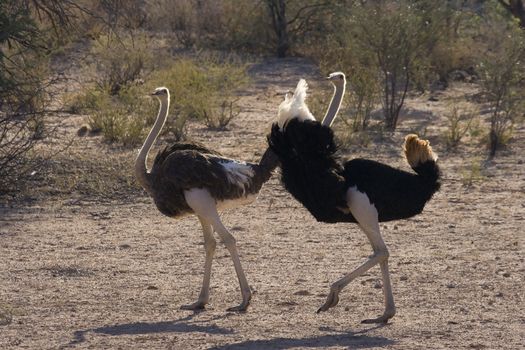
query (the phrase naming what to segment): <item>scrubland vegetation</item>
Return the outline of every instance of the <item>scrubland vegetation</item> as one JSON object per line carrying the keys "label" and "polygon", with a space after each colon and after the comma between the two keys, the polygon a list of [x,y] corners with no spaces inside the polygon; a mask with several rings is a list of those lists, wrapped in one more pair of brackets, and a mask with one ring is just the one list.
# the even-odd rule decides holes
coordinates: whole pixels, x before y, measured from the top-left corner
{"label": "scrubland vegetation", "polygon": [[[522,150],[525,144],[525,0],[0,0],[0,349],[269,349],[521,349],[525,338],[523,293],[525,270],[522,233],[525,220],[525,163]],[[155,119],[159,105],[150,95],[155,87],[167,86],[172,94],[168,120],[148,159],[151,165],[156,151],[177,140],[196,140],[228,157],[249,162],[259,160],[266,148],[266,137],[280,102],[302,77],[311,85],[307,102],[315,117],[322,118],[333,91],[323,76],[334,71],[344,71],[348,82],[339,116],[333,126],[341,159],[368,158],[411,172],[400,148],[408,132],[429,140],[442,168],[442,187],[418,217],[379,224],[390,253],[389,267],[398,312],[389,325],[360,325],[361,319],[383,310],[380,271],[374,268],[348,286],[338,306],[325,313],[315,313],[329,292],[331,283],[374,253],[358,225],[318,223],[281,185],[278,169],[252,204],[220,214],[235,238],[253,295],[251,309],[241,314],[224,311],[238,299],[237,283],[228,250],[218,242],[213,264],[210,306],[202,313],[178,309],[197,297],[202,280],[203,242],[198,221],[193,215],[176,221],[160,214],[150,198],[135,181],[133,164],[138,150]]]}
{"label": "scrubland vegetation", "polygon": [[[486,157],[493,157],[513,143],[513,130],[524,121],[525,35],[520,2],[492,1],[433,1],[277,0],[209,1],[191,0],[129,1],[5,0],[0,6],[0,85],[0,191],[4,193],[16,190],[43,163],[39,146],[53,138],[57,117],[66,113],[84,115],[90,135],[101,135],[106,143],[135,148],[143,139],[154,120],[157,103],[145,97],[154,87],[164,85],[170,88],[173,97],[168,125],[164,132],[171,140],[185,139],[187,120],[194,120],[211,129],[226,129],[239,113],[238,96],[249,83],[248,67],[263,57],[303,56],[315,62],[323,73],[339,70],[346,73],[349,83],[341,118],[347,141],[365,147],[375,132],[388,133],[397,129],[407,97],[447,88],[455,80],[469,81],[480,88],[479,109],[464,107],[460,100],[453,104],[445,117],[448,121],[447,130],[439,136],[451,153],[466,139],[486,149]],[[61,74],[52,63],[59,61],[82,67],[80,78]],[[65,93],[59,90],[73,78],[80,79],[83,87],[78,91]],[[329,97],[314,93],[310,100],[313,110]],[[71,52],[81,52],[74,59]]]}

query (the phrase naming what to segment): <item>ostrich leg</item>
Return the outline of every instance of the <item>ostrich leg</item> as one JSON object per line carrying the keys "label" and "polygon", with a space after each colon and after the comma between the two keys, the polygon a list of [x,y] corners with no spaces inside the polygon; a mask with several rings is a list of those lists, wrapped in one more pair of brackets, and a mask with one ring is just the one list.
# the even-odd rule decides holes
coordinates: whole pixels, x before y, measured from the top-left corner
{"label": "ostrich leg", "polygon": [[395,314],[395,307],[389,275],[388,266],[388,259],[389,255],[388,250],[380,234],[377,210],[370,202],[366,194],[360,192],[354,187],[347,190],[347,200],[348,206],[353,215],[357,220],[360,227],[366,234],[374,250],[374,254],[364,263],[356,269],[336,282],[331,286],[329,294],[325,303],[317,312],[325,311],[338,304],[339,298],[338,296],[340,291],[353,280],[364,273],[377,264],[380,264],[383,283],[383,289],[385,301],[385,310],[383,315],[377,318],[364,320],[363,323],[384,323]]}
{"label": "ostrich leg", "polygon": [[214,255],[216,246],[216,242],[213,236],[213,232],[212,225],[207,222],[206,220],[199,216],[199,220],[202,226],[204,238],[204,245],[206,257],[205,258],[205,262],[203,282],[200,294],[198,300],[194,303],[187,305],[181,306],[181,309],[188,310],[200,310],[204,309],[209,300],[209,289],[210,283],[212,262]]}
{"label": "ostrich leg", "polygon": [[240,261],[236,245],[236,241],[235,239],[224,226],[220,220],[218,214],[214,225],[214,226],[222,241],[225,245],[231,255],[238,278],[241,290],[242,298],[243,300],[241,304],[235,307],[228,308],[228,311],[245,311],[249,305],[251,298],[251,291],[246,278],[242,267]]}
{"label": "ostrich leg", "polygon": [[240,261],[236,245],[236,240],[222,223],[218,214],[215,200],[206,189],[193,189],[185,192],[186,201],[198,216],[203,218],[207,222],[211,223],[214,229],[218,234],[228,250],[232,258],[236,273],[239,281],[243,302],[238,306],[230,308],[227,311],[246,311],[251,299],[251,292]]}

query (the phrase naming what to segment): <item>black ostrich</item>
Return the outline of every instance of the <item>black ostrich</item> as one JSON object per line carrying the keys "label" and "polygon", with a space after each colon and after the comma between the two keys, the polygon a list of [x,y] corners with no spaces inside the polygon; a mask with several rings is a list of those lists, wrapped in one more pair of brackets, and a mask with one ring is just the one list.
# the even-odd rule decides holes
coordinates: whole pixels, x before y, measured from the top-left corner
{"label": "black ostrich", "polygon": [[[367,261],[332,285],[326,301],[317,312],[324,311],[338,304],[340,291],[353,280],[379,263],[382,276],[385,307],[383,315],[377,318],[364,320],[363,323],[386,323],[396,312],[388,268],[389,253],[380,233],[379,222],[409,218],[422,212],[426,203],[440,187],[440,170],[437,164],[437,156],[433,153],[428,141],[421,140],[414,134],[405,137],[404,152],[407,160],[415,173],[403,171],[372,160],[358,159],[342,162],[334,155],[337,148],[332,130],[327,126],[316,121],[311,115],[305,103],[307,84],[301,80],[291,101],[281,103],[279,124],[274,124],[268,139],[269,146],[279,158],[284,186],[297,200],[303,204],[318,221],[327,223],[346,222],[357,223],[367,236],[373,248],[373,254]],[[344,81],[344,75],[340,73],[332,77],[333,81]]]}

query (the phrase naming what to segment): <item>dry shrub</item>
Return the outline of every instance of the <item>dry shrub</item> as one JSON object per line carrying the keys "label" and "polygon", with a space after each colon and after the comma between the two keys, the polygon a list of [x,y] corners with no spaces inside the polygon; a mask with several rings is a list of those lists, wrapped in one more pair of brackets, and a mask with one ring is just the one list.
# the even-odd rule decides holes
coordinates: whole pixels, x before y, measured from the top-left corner
{"label": "dry shrub", "polygon": [[428,68],[427,59],[431,48],[435,45],[436,37],[435,30],[439,27],[440,21],[432,16],[435,10],[424,6],[418,7],[406,1],[400,1],[388,6],[378,5],[364,6],[351,18],[355,22],[357,43],[358,47],[364,50],[370,50],[372,61],[381,77],[381,96],[385,125],[388,130],[395,130],[401,110],[410,87],[420,77],[425,75]]}
{"label": "dry shrub", "polygon": [[357,66],[354,70],[350,72],[349,83],[351,90],[351,92],[347,98],[346,107],[343,114],[349,119],[347,122],[353,132],[363,131],[367,129],[371,118],[372,113],[376,108],[378,104],[380,90],[377,78],[375,72],[362,66]]}
{"label": "dry shrub", "polygon": [[140,80],[151,67],[152,56],[151,49],[148,44],[148,38],[144,35],[101,35],[95,42],[92,48],[92,53],[96,58],[96,68],[97,76],[96,83],[101,90],[107,91],[110,95],[114,95],[118,94],[120,90]]}
{"label": "dry shrub", "polygon": [[39,164],[34,159],[32,151],[39,141],[45,137],[45,114],[51,97],[48,88],[52,82],[47,73],[48,60],[42,49],[42,38],[40,30],[26,7],[20,2],[8,0],[0,8],[1,27],[0,46],[0,193],[7,192],[18,189],[22,179],[37,168]]}
{"label": "dry shrub", "polygon": [[176,141],[184,139],[186,132],[186,121],[191,118],[201,121],[210,128],[223,129],[239,114],[239,109],[236,105],[235,91],[247,82],[245,65],[231,58],[222,59],[214,56],[202,56],[198,61],[186,58],[165,62],[164,69],[157,70],[148,77],[143,85],[129,84],[119,89],[117,94],[97,85],[70,99],[69,109],[75,111],[89,114],[88,122],[92,132],[100,132],[106,141],[119,143],[125,146],[134,146],[141,143],[155,120],[158,104],[154,99],[145,97],[157,86],[167,86],[172,94],[169,114],[163,133],[171,136]]}
{"label": "dry shrub", "polygon": [[110,96],[97,92],[88,91],[87,96],[93,95],[98,96],[90,110],[91,114],[88,120],[92,132],[101,132],[106,140],[110,142],[117,142],[125,146],[134,146],[140,144],[146,136],[147,130],[153,123],[155,116],[156,107],[152,99],[144,98],[142,89],[137,87],[131,87],[121,91],[117,96]]}
{"label": "dry shrub", "polygon": [[357,2],[337,16],[335,26],[338,30],[329,35],[326,42],[319,51],[317,58],[325,71],[341,70],[347,73],[351,98],[348,108],[352,121],[347,123],[355,130],[366,129],[371,115],[379,103],[382,105],[385,128],[391,130],[396,129],[399,116],[409,89],[416,85],[422,85],[421,81],[427,76],[430,65],[428,59],[430,51],[436,44],[439,31],[435,30],[441,25],[440,8],[424,1],[415,5],[406,0],[386,4],[382,2]]}
{"label": "dry shrub", "polygon": [[446,145],[449,150],[455,150],[459,145],[461,141],[467,134],[470,130],[475,116],[478,115],[478,111],[475,109],[463,106],[456,102],[452,104],[448,112],[445,116],[447,120],[447,129],[443,136]]}
{"label": "dry shrub", "polygon": [[237,99],[229,101],[223,101],[220,107],[219,111],[216,112],[215,118],[212,118],[206,122],[210,127],[221,130],[226,128],[231,121],[240,114],[240,109],[234,104],[239,100]]}
{"label": "dry shrub", "polygon": [[330,91],[324,86],[316,86],[308,90],[310,91],[307,97],[306,103],[307,103],[309,109],[315,118],[319,121],[321,121],[325,114],[331,97]]}
{"label": "dry shrub", "polygon": [[379,102],[379,97],[380,77],[375,67],[370,65],[371,59],[369,51],[360,50],[345,34],[342,38],[331,36],[325,42],[325,46],[319,50],[317,57],[322,70],[326,72],[341,71],[346,72],[347,84],[347,91],[343,101],[343,105],[340,111],[341,118],[348,127],[353,131],[365,130],[368,126],[370,121],[372,112],[377,109]]}
{"label": "dry shrub", "polygon": [[267,49],[266,38],[265,15],[263,3],[257,2],[231,0],[215,1],[185,0],[162,0],[154,2],[150,9],[150,24],[154,29],[172,32],[176,40],[174,46],[181,45],[186,48],[210,48],[234,50],[240,49],[261,52]]}
{"label": "dry shrub", "polygon": [[147,84],[151,86],[166,86],[170,89],[171,97],[170,111],[177,116],[177,120],[184,121],[190,118],[194,118],[203,122],[210,128],[225,128],[232,119],[238,115],[238,109],[235,104],[236,100],[235,91],[245,85],[248,81],[245,65],[231,57],[224,59],[212,56],[203,56],[196,61],[189,59],[180,59],[175,61],[168,68],[154,72]]}
{"label": "dry shrub", "polygon": [[480,22],[481,18],[478,11],[465,4],[461,5],[453,2],[449,2],[442,6],[438,6],[436,10],[432,12],[431,20],[434,21],[437,19],[441,25],[431,37],[433,42],[429,49],[429,54],[428,58],[430,67],[429,74],[426,79],[431,81],[436,78],[443,82],[448,82],[450,73],[456,70],[460,70],[472,72],[473,68],[477,63],[482,50],[482,45],[474,40],[479,32]]}
{"label": "dry shrub", "polygon": [[481,182],[486,178],[483,174],[483,162],[479,159],[473,159],[470,164],[465,167],[461,172],[462,181],[462,186],[469,187],[473,186],[476,182]]}
{"label": "dry shrub", "polygon": [[496,17],[490,30],[485,33],[488,40],[492,44],[478,68],[480,72],[482,90],[491,109],[490,122],[490,129],[487,142],[489,150],[489,156],[494,157],[497,151],[506,145],[511,139],[515,122],[525,113],[525,90],[523,84],[525,80],[525,34],[521,31],[508,26],[507,22],[499,20]]}
{"label": "dry shrub", "polygon": [[13,317],[12,312],[8,307],[1,304],[0,305],[0,326],[3,326],[11,324],[12,322]]}

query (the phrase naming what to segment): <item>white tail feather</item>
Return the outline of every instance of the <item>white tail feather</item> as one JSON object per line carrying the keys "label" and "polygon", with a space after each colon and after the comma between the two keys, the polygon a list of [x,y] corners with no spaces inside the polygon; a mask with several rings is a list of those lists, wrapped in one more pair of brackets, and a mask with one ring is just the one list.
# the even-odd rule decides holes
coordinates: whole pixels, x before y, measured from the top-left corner
{"label": "white tail feather", "polygon": [[305,80],[301,79],[298,83],[292,98],[289,97],[288,94],[285,96],[285,100],[280,104],[278,114],[278,126],[282,129],[286,123],[288,121],[294,118],[297,118],[301,120],[315,120],[314,116],[310,112],[305,102],[307,96],[307,92],[308,86]]}

